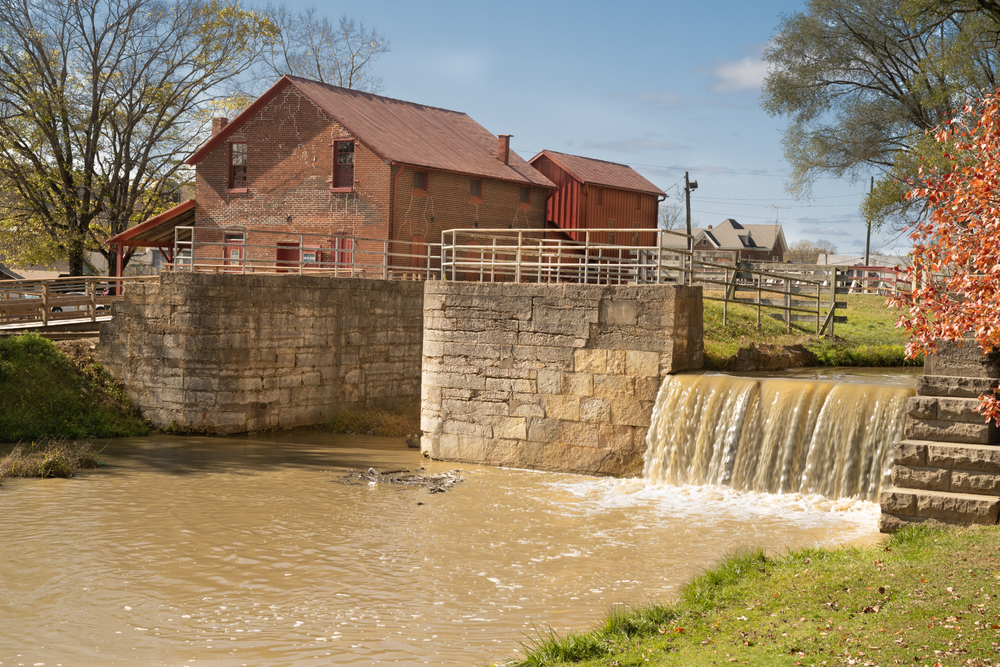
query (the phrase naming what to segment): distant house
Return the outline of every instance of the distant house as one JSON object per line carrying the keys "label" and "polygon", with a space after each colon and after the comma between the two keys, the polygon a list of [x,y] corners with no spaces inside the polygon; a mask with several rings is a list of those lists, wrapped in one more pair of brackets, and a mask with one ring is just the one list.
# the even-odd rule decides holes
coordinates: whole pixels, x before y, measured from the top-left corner
{"label": "distant house", "polygon": [[[659,203],[667,196],[664,192],[627,165],[551,151],[543,150],[528,162],[543,175],[558,186],[558,190],[550,196],[546,208],[546,220],[564,230],[575,240],[583,241],[585,236],[579,231],[589,229],[629,229],[642,228],[655,230],[657,226]],[[622,245],[655,245],[654,235],[615,232],[601,237],[598,242]]]}
{"label": "distant house", "polygon": [[211,138],[186,161],[196,170],[196,197],[110,240],[109,244],[154,246],[169,251],[173,243],[173,228],[192,224],[201,239],[215,239],[220,245],[197,249],[194,253],[230,259],[251,259],[255,248],[237,234],[211,236],[211,230],[241,228],[286,234],[285,248],[316,260],[342,248],[321,245],[308,253],[297,246],[296,233],[343,234],[378,240],[368,250],[381,252],[386,244],[393,252],[421,252],[424,243],[440,242],[442,230],[458,228],[545,228],[546,196],[557,186],[510,149],[509,135],[495,136],[463,113],[342,88],[286,75],[231,122],[224,118],[214,118]]}
{"label": "distant house", "polygon": [[[728,218],[718,225],[692,229],[695,256],[709,256],[717,254],[737,252],[739,261],[783,262],[788,246],[780,224],[754,224],[742,225],[734,219]],[[686,238],[667,235],[664,239],[665,246],[681,248],[686,247]]]}

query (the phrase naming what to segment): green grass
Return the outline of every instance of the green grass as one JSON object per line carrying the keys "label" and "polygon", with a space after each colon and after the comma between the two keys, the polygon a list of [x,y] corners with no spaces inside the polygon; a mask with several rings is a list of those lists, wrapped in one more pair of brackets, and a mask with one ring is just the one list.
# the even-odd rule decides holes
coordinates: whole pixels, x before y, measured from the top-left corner
{"label": "green grass", "polygon": [[93,450],[91,443],[61,440],[49,440],[43,442],[31,443],[27,445],[18,445],[8,454],[0,459],[0,481],[5,477],[28,478],[66,478],[75,476],[80,470],[97,468],[103,465],[98,459],[98,453]]}
{"label": "green grass", "polygon": [[17,442],[56,438],[79,439],[145,435],[152,430],[130,403],[121,386],[98,364],[88,363],[78,366],[51,342],[33,333],[0,339],[0,442]]}
{"label": "green grass", "polygon": [[620,667],[647,665],[831,665],[894,665],[983,666],[1000,664],[1000,526],[944,530],[909,528],[876,545],[862,548],[808,548],[770,557],[759,549],[737,552],[684,586],[674,604],[651,603],[635,608],[614,610],[594,631],[561,637],[549,632],[523,645],[527,657],[502,664],[534,667],[561,665]]}
{"label": "green grass", "polygon": [[895,328],[901,312],[887,308],[883,295],[839,295],[838,300],[847,301],[848,308],[837,313],[848,317],[848,322],[834,324],[835,339],[815,335],[815,323],[793,322],[792,333],[788,333],[786,324],[769,316],[780,311],[764,308],[761,312],[761,330],[757,330],[757,311],[755,307],[739,304],[729,304],[725,325],[723,325],[723,303],[715,301],[704,300],[704,332],[706,369],[724,369],[726,361],[742,347],[775,345],[779,346],[800,344],[817,355],[817,364],[828,366],[920,366],[924,359],[906,359],[905,352],[906,339],[904,330]]}
{"label": "green grass", "polygon": [[324,426],[325,430],[332,433],[347,433],[364,434],[387,437],[402,437],[414,434],[419,432],[419,406],[407,409],[387,410],[366,409],[362,410],[336,412]]}

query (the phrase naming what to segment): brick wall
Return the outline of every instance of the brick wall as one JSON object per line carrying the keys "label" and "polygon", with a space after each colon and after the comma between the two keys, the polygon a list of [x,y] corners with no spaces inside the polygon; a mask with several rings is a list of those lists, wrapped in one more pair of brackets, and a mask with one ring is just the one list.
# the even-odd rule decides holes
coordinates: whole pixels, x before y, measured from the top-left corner
{"label": "brick wall", "polygon": [[122,382],[145,416],[159,427],[179,426],[225,433],[284,428],[327,422],[332,410],[415,405],[419,399],[423,285],[419,283],[324,277],[163,273],[159,284],[133,285],[124,301],[114,304],[114,319],[101,327],[100,361]]}
{"label": "brick wall", "polygon": [[651,412],[661,380],[669,372],[701,368],[703,355],[701,288],[678,286],[611,286],[429,282],[425,285],[422,408],[423,451],[434,459],[601,474],[635,474],[641,469]]}
{"label": "brick wall", "polygon": [[[291,241],[296,233],[343,234],[395,241],[393,251],[407,253],[411,239],[419,234],[429,243],[440,243],[442,229],[483,227],[498,228],[544,226],[546,188],[532,188],[529,207],[519,205],[520,184],[483,179],[481,201],[470,201],[470,175],[429,171],[425,191],[414,190],[414,168],[391,164],[376,154],[291,85],[269,102],[196,166],[198,240],[219,243],[202,229],[240,227],[289,233]],[[354,139],[354,192],[331,192],[334,142],[341,139]],[[246,192],[236,192],[229,188],[230,146],[237,142],[247,142],[248,174]],[[247,259],[273,259],[273,250],[247,250]],[[222,257],[222,245],[195,251],[201,257]],[[389,219],[395,196],[395,220]],[[381,245],[370,248],[381,252]]]}

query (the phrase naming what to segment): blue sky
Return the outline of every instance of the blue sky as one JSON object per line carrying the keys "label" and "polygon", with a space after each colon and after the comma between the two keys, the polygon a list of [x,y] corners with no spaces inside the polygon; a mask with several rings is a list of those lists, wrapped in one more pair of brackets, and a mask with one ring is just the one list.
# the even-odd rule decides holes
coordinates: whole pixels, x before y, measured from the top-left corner
{"label": "blue sky", "polygon": [[[768,117],[759,105],[760,83],[765,71],[759,54],[778,26],[781,14],[799,11],[803,3],[789,0],[698,2],[536,2],[474,3],[446,0],[430,3],[371,1],[352,6],[317,5],[335,18],[345,11],[379,29],[391,41],[391,51],[375,63],[387,96],[465,112],[494,134],[513,134],[512,148],[527,159],[544,148],[629,164],[677,200],[686,169],[700,185],[691,198],[695,225],[717,224],[729,216],[745,223],[781,222],[788,241],[826,239],[844,253],[864,252],[865,225],[858,208],[869,181],[823,179],[813,187],[813,200],[796,201],[784,190],[789,168],[782,155],[781,137],[785,119]],[[898,235],[873,235],[872,250],[906,252]],[[292,6],[313,4],[300,0]]]}

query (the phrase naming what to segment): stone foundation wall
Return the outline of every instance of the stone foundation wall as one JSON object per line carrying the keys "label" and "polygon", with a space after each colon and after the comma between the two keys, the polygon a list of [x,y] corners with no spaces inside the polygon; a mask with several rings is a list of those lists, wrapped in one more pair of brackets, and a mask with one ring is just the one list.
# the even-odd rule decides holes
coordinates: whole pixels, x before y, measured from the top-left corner
{"label": "stone foundation wall", "polygon": [[895,444],[892,475],[893,487],[882,492],[880,499],[882,512],[879,525],[882,532],[890,532],[914,523],[947,524],[996,524],[1000,515],[1000,430],[977,412],[979,396],[996,388],[1000,379],[1000,357],[995,354],[983,356],[974,341],[966,340],[961,347],[953,343],[939,343],[939,351],[925,358],[925,375],[918,379],[917,395],[908,400],[904,441]]}
{"label": "stone foundation wall", "polygon": [[414,405],[419,401],[423,288],[422,283],[308,276],[163,273],[159,284],[131,285],[125,300],[114,304],[114,319],[102,326],[99,355],[110,373],[124,382],[129,394],[147,418],[160,428],[176,426],[225,433],[287,428],[326,422],[333,410]]}
{"label": "stone foundation wall", "polygon": [[425,285],[422,410],[422,450],[431,458],[495,465],[614,475],[639,473],[653,404],[662,378],[668,373],[701,368],[703,359],[701,288],[678,286],[612,286],[430,282]]}

